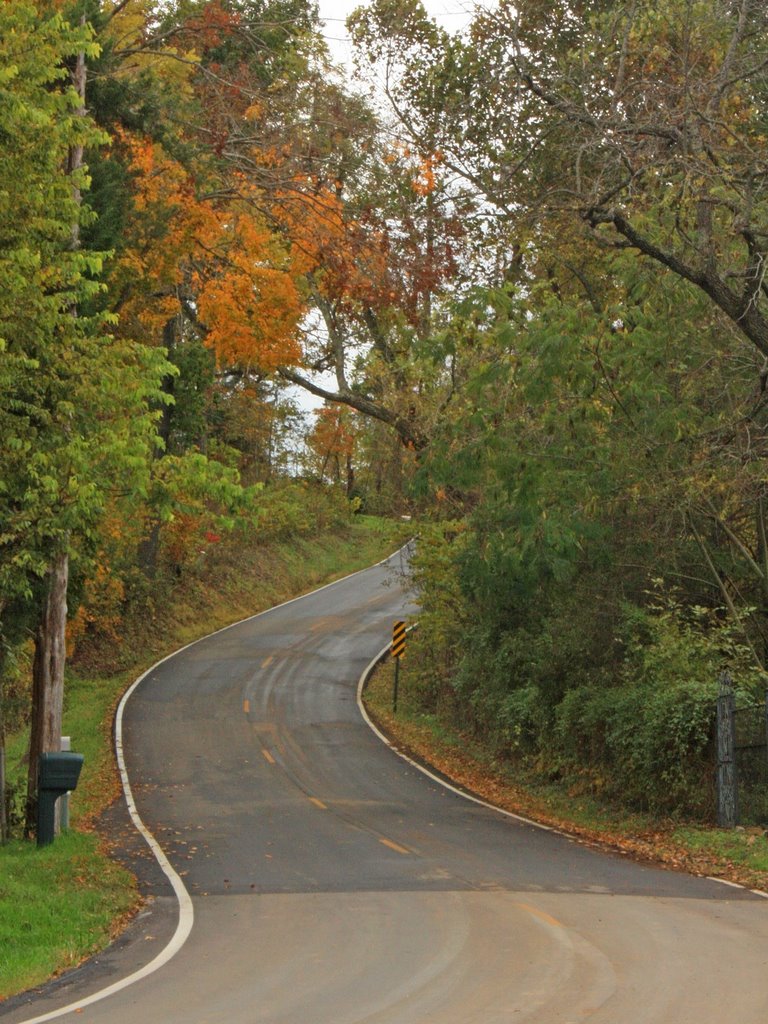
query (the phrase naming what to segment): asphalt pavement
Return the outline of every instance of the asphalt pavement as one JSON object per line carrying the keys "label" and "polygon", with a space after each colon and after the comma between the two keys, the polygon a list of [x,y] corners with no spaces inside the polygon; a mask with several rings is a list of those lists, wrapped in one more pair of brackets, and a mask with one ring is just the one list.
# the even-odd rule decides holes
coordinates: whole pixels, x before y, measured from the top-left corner
{"label": "asphalt pavement", "polygon": [[355,698],[359,676],[411,607],[397,556],[391,561],[213,635],[158,666],[140,685],[125,708],[123,747],[137,809],[190,892],[195,921],[188,939],[162,968],[103,1000],[79,1008],[77,1003],[150,959],[171,933],[175,902],[163,875],[148,883],[148,909],[129,937],[94,963],[0,1012],[4,1024],[35,1020],[72,1006],[60,1019],[95,1024],[273,1024],[558,1024],[717,1024],[726,1019],[752,1024],[768,1022],[768,901],[750,892],[608,854],[476,804],[429,778],[382,743],[363,720]]}

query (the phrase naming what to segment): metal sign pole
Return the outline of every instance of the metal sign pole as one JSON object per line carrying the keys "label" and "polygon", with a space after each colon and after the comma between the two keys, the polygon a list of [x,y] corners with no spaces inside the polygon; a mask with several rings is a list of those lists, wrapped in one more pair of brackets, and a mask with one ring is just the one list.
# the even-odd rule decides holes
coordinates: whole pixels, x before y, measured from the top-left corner
{"label": "metal sign pole", "polygon": [[402,621],[394,622],[392,638],[391,654],[395,661],[395,667],[393,691],[393,713],[397,712],[399,684],[400,659],[405,651],[406,631],[406,624]]}

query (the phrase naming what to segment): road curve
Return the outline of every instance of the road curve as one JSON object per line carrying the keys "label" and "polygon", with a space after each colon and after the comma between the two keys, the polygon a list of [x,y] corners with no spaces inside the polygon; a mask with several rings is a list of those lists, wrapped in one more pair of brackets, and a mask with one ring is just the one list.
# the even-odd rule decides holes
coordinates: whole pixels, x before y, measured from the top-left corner
{"label": "road curve", "polygon": [[[362,720],[354,697],[358,678],[408,604],[393,567],[379,566],[213,636],[158,666],[132,697],[125,714],[125,752],[138,810],[193,894],[195,922],[190,938],[169,964],[137,984],[62,1019],[91,1024],[430,1024],[573,1024],[714,1024],[730,1018],[742,1024],[766,1024],[768,1010],[768,902],[741,889],[629,862],[475,805],[423,775],[380,742]],[[98,987],[99,979],[89,972],[2,1019],[13,1024],[73,1002]]]}

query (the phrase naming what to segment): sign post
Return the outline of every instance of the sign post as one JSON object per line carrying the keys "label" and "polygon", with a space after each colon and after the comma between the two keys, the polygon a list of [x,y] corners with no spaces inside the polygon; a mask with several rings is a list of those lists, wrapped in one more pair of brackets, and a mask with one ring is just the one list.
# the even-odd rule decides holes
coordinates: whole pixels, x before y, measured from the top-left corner
{"label": "sign post", "polygon": [[394,622],[391,649],[391,655],[395,660],[395,670],[393,692],[393,713],[397,712],[400,660],[405,651],[406,641],[406,624],[402,621]]}

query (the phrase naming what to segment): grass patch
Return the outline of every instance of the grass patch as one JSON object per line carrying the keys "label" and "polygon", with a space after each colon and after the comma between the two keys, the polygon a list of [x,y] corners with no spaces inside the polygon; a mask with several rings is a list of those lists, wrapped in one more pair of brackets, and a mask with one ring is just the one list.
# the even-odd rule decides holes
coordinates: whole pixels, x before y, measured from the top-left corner
{"label": "grass patch", "polygon": [[38,850],[34,845],[16,841],[1,849],[2,871],[0,875],[0,929],[0,999],[40,983],[54,973],[76,965],[87,955],[104,947],[113,935],[115,928],[136,903],[132,876],[99,853],[97,836],[71,831],[59,838],[54,845]]}
{"label": "grass patch", "polygon": [[[372,517],[357,516],[347,529],[312,538],[305,537],[223,554],[202,573],[190,574],[173,588],[171,599],[132,621],[124,622],[120,638],[104,638],[81,647],[68,668],[63,732],[71,736],[73,749],[86,755],[80,782],[71,799],[72,830],[41,851],[31,843],[13,842],[0,849],[0,999],[15,994],[73,966],[106,945],[138,900],[133,877],[110,861],[93,830],[93,822],[120,792],[111,740],[113,713],[122,693],[139,674],[164,655],[201,636],[379,561],[404,542],[399,525]],[[26,735],[18,734],[8,744],[8,767],[21,792]]]}
{"label": "grass patch", "polygon": [[676,842],[693,853],[706,858],[714,869],[707,872],[718,877],[732,878],[750,886],[768,890],[768,842],[762,828],[746,828],[742,830],[729,830],[687,825],[674,828],[673,837]]}
{"label": "grass patch", "polygon": [[396,746],[433,767],[465,789],[506,810],[561,829],[590,842],[675,869],[725,879],[768,892],[768,840],[761,829],[726,830],[700,824],[683,823],[631,811],[588,794],[578,779],[554,782],[538,777],[534,771],[498,757],[478,740],[423,710],[417,689],[409,683],[407,656],[401,665],[397,715],[392,710],[394,667],[389,660],[375,670],[363,697],[368,712]]}

